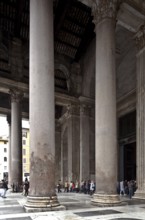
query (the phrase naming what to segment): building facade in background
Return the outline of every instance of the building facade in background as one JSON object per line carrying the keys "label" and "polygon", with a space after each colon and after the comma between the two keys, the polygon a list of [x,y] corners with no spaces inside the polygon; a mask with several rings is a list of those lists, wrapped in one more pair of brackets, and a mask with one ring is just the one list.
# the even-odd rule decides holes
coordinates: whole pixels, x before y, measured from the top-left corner
{"label": "building facade in background", "polygon": [[[0,180],[4,179],[8,180],[9,170],[9,138],[5,136],[1,136],[3,137],[0,137]],[[30,134],[29,129],[25,128],[23,128],[22,131],[22,156],[23,160],[22,164],[23,168],[23,180],[24,180],[26,176],[29,180],[30,170],[30,147],[29,143],[30,139]]]}
{"label": "building facade in background", "polygon": [[23,157],[23,180],[24,180],[26,176],[29,180],[30,172],[30,142],[29,144],[30,138],[30,134],[29,129],[23,128],[22,131],[22,141],[23,153],[22,151]]}
{"label": "building facade in background", "polygon": [[0,137],[0,180],[5,179],[7,180],[8,178],[8,163],[9,157],[8,159],[9,144],[8,138],[3,136],[4,137]]}

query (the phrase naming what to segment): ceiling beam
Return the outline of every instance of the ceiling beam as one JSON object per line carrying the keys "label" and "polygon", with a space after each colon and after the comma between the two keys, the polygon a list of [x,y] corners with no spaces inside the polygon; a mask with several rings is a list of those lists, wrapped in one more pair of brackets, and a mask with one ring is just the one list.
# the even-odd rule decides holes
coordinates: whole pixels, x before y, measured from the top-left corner
{"label": "ceiling beam", "polygon": [[57,36],[64,22],[64,21],[66,14],[70,8],[72,4],[73,0],[60,0],[58,4],[58,6],[55,14],[54,25],[54,37],[57,38]]}
{"label": "ceiling beam", "polygon": [[16,5],[16,12],[15,27],[15,32],[14,30],[15,34],[16,35],[14,36],[19,38],[20,36],[21,24],[21,20],[22,14],[25,4],[25,0],[17,0]]}
{"label": "ceiling beam", "polygon": [[79,60],[81,56],[86,50],[86,49],[91,41],[95,36],[94,28],[95,26],[92,22],[93,18],[91,15],[88,23],[84,34],[82,40],[78,49],[75,57],[75,61],[79,61]]}

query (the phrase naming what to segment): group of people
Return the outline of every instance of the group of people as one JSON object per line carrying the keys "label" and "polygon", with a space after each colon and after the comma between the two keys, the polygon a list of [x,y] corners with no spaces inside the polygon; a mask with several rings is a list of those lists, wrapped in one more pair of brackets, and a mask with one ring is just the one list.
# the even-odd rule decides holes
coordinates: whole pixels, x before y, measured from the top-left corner
{"label": "group of people", "polygon": [[[96,185],[94,181],[93,180],[83,181],[83,180],[79,183],[76,179],[75,183],[74,181],[65,181],[63,185],[59,179],[58,183],[57,188],[58,193],[63,192],[78,192],[92,195],[95,191],[96,189]],[[137,184],[135,180],[131,180],[129,181],[125,180],[124,182],[123,180],[117,183],[117,193],[120,195],[125,195],[129,197],[131,199],[137,189]]]}
{"label": "group of people", "polygon": [[94,181],[92,180],[85,181],[83,179],[80,184],[79,181],[76,180],[75,182],[73,181],[65,181],[64,184],[61,184],[61,182],[59,179],[57,187],[58,193],[61,192],[62,192],[62,190],[65,192],[75,192],[79,193],[78,192],[92,195],[95,191],[96,186]]}
{"label": "group of people", "polygon": [[[0,197],[5,198],[6,198],[6,193],[8,189],[8,185],[6,179],[5,181],[4,179],[0,181]],[[29,182],[27,178],[25,178],[25,180],[23,184],[23,194],[24,196],[28,196],[29,188]],[[20,192],[18,185],[19,184],[12,184],[11,188],[12,186],[12,192]]]}
{"label": "group of people", "polygon": [[137,189],[137,184],[135,180],[129,180],[131,181],[124,180],[126,181],[120,180],[122,181],[118,182],[117,187],[117,193],[121,195],[125,195],[129,196],[130,200],[131,199]]}
{"label": "group of people", "polygon": [[6,198],[6,193],[8,189],[7,181],[3,179],[3,180],[0,181],[0,197],[5,198]]}
{"label": "group of people", "polygon": [[[83,180],[79,183],[80,182],[76,180],[75,182],[73,181],[67,182],[69,181],[65,181],[62,185],[60,180],[59,180],[57,185],[57,189],[58,193],[62,192],[62,190],[65,192],[78,192],[92,195],[95,192],[96,186],[95,182],[92,180],[85,181]],[[121,181],[117,183],[117,193],[121,195],[127,195],[131,199],[137,189],[137,184],[135,180],[129,180],[131,181],[124,180],[126,181],[121,180]],[[7,181],[3,179],[3,180],[0,181],[0,197],[5,198],[6,198],[6,193],[8,189]],[[27,178],[25,178],[25,180],[23,184],[23,194],[24,196],[28,196],[29,188],[29,182]]]}

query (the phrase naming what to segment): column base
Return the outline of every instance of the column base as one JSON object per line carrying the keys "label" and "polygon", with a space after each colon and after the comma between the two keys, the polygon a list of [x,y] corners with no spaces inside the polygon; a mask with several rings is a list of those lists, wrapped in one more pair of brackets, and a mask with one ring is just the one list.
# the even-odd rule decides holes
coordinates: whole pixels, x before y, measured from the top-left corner
{"label": "column base", "polygon": [[40,197],[28,196],[27,199],[27,201],[25,205],[24,206],[26,212],[39,212],[54,211],[58,211],[67,209],[65,207],[65,206],[60,205],[57,199],[57,196],[47,197]]}
{"label": "column base", "polygon": [[133,198],[134,199],[140,199],[145,200],[145,191],[137,190],[134,195]]}
{"label": "column base", "polygon": [[92,205],[100,206],[101,207],[106,207],[113,206],[124,205],[121,203],[123,203],[120,199],[118,195],[116,194],[117,195],[113,194],[115,195],[101,194],[95,194],[94,193],[93,198],[91,201]]}

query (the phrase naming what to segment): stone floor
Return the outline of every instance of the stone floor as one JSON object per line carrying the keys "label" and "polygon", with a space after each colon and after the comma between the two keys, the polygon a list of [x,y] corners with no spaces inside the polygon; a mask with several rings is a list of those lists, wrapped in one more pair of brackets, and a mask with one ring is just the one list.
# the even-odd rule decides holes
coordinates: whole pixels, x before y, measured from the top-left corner
{"label": "stone floor", "polygon": [[126,197],[120,197],[124,201],[126,205],[114,207],[104,207],[102,208],[91,205],[90,201],[91,197],[87,195],[77,193],[60,193],[58,196],[60,203],[66,207],[66,211],[60,211],[54,212],[54,211],[39,213],[25,213],[23,206],[26,201],[26,197],[18,193],[9,193],[8,191],[6,200],[0,197],[0,220],[33,220],[31,219],[40,220],[79,220],[83,219],[88,220],[96,220],[94,219],[105,220],[145,220],[145,201],[136,200],[134,199],[130,200]]}

